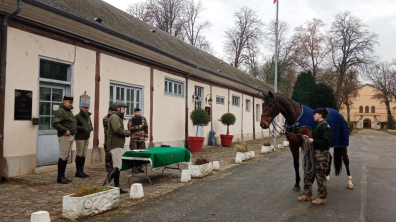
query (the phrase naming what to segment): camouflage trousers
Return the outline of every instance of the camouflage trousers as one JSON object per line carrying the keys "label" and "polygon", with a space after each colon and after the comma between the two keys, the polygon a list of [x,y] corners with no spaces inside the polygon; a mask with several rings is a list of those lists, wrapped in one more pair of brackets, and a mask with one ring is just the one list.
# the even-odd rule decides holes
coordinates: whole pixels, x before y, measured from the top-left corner
{"label": "camouflage trousers", "polygon": [[[130,150],[142,149],[146,149],[145,141],[130,141]],[[143,168],[143,165],[141,165],[139,166],[135,167],[141,169]]]}
{"label": "camouflage trousers", "polygon": [[107,135],[105,135],[104,149],[105,151],[105,168],[107,172],[110,172],[113,168],[113,164],[111,152],[107,150]]}
{"label": "camouflage trousers", "polygon": [[311,179],[305,176],[304,179],[304,195],[308,196],[312,196],[313,190],[311,189],[316,177],[316,179],[318,187],[318,198],[325,199],[327,198],[327,184],[325,172],[328,170],[329,166],[329,156],[330,154],[328,150],[323,151],[319,150],[315,150],[315,177]]}

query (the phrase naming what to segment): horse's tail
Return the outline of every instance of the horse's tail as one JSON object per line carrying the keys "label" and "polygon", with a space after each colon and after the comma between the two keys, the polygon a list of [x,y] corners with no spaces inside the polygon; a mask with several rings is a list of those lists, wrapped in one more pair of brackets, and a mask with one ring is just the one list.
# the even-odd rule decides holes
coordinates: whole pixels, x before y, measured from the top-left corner
{"label": "horse's tail", "polygon": [[340,147],[334,147],[334,151],[333,156],[334,160],[335,174],[337,176],[339,175],[342,169],[342,153]]}

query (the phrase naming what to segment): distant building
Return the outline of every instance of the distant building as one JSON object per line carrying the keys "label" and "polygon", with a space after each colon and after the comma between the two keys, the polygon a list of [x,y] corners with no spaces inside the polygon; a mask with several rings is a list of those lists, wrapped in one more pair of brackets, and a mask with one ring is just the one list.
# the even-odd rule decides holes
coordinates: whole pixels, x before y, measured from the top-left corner
{"label": "distant building", "polygon": [[[356,128],[363,129],[379,129],[386,128],[387,118],[386,106],[378,100],[373,98],[373,96],[375,93],[375,89],[372,85],[366,84],[359,88],[358,92],[358,96],[353,100],[353,104],[350,110],[350,121],[354,122]],[[395,118],[396,106],[396,102],[392,102],[390,106],[393,117]],[[339,112],[347,119],[347,111],[344,106]]]}

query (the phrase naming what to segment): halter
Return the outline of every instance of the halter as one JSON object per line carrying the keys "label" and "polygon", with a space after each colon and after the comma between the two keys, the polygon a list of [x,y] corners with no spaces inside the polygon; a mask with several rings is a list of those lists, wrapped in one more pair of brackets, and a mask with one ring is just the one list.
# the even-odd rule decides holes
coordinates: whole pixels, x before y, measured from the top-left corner
{"label": "halter", "polygon": [[274,107],[276,106],[278,114],[280,111],[279,112],[278,102],[276,98],[272,98],[270,99],[275,101],[274,103],[276,104],[272,105],[272,108],[270,114],[262,114],[261,117],[271,117],[271,118],[268,122],[269,126],[271,124],[273,124],[273,120],[275,117],[275,115],[273,115]]}

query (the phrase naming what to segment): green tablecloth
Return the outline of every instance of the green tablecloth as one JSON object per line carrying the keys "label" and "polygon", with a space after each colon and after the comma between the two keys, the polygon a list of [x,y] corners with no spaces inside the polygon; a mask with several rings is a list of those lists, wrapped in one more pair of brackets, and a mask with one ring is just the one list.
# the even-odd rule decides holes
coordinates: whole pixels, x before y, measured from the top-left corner
{"label": "green tablecloth", "polygon": [[151,167],[152,169],[173,164],[181,163],[186,162],[190,162],[191,155],[189,150],[183,147],[157,147],[155,148],[151,148],[146,151],[139,152],[131,151],[126,151],[122,156],[122,170],[126,170],[132,168],[134,165],[134,161],[140,162],[140,166],[144,160],[151,162]]}

